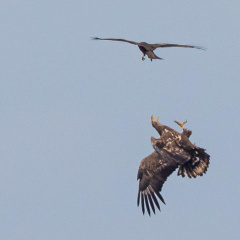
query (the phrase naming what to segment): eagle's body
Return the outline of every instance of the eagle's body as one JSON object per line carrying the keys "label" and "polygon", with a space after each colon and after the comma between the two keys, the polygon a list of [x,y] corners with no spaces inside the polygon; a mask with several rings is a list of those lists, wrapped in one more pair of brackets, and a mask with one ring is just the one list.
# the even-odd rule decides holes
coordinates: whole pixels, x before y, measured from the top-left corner
{"label": "eagle's body", "polygon": [[160,193],[163,185],[169,175],[179,167],[178,175],[182,175],[184,177],[186,173],[190,178],[193,177],[202,176],[207,171],[210,156],[205,151],[205,150],[191,143],[189,139],[192,132],[184,128],[181,134],[167,126],[161,124],[152,117],[152,125],[157,130],[160,135],[159,140],[151,136],[151,142],[155,151],[147,157],[142,160],[140,164],[137,179],[139,179],[138,206],[141,198],[142,211],[145,212],[145,205],[150,216],[150,205],[154,214],[155,212],[154,202],[157,207],[160,211],[160,207],[156,197],[156,194],[163,203],[165,203]]}
{"label": "eagle's body", "polygon": [[159,57],[153,52],[156,48],[173,47],[177,47],[192,48],[204,50],[205,48],[199,46],[189,45],[171,44],[167,43],[163,43],[151,44],[144,42],[137,42],[124,39],[112,38],[102,38],[94,37],[91,39],[96,40],[108,40],[115,41],[126,42],[132,44],[137,45],[142,53],[143,53],[142,60],[145,60],[145,56],[146,54],[151,61],[153,60],[151,59],[163,59]]}

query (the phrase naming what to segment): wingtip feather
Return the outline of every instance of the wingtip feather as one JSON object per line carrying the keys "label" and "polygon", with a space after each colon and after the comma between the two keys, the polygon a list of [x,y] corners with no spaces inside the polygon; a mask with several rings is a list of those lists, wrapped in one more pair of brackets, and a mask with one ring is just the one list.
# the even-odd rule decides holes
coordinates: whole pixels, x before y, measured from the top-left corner
{"label": "wingtip feather", "polygon": [[195,46],[194,48],[206,51],[208,49],[205,47],[199,46]]}
{"label": "wingtip feather", "polygon": [[155,208],[152,200],[151,195],[148,195],[148,199],[153,212],[155,215]]}
{"label": "wingtip feather", "polygon": [[156,192],[157,195],[160,200],[166,205],[166,204],[162,196],[159,192]]}
{"label": "wingtip feather", "polygon": [[147,195],[143,196],[145,197],[145,202],[148,214],[149,214],[150,217],[151,215],[150,209],[149,205]]}
{"label": "wingtip feather", "polygon": [[141,201],[143,216],[145,212],[144,202],[144,198],[142,192],[141,194]]}
{"label": "wingtip feather", "polygon": [[137,206],[139,206],[140,200],[140,191],[138,191],[137,204]]}

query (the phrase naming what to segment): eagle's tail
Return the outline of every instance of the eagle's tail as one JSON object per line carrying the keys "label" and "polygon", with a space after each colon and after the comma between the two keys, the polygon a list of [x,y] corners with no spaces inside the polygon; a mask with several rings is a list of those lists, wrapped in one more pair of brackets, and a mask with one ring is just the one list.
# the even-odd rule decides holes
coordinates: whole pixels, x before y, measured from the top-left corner
{"label": "eagle's tail", "polygon": [[189,178],[196,178],[197,176],[201,176],[206,172],[209,165],[209,161],[210,157],[205,151],[204,149],[200,148],[193,150],[191,160],[190,160],[179,167],[178,174],[177,173],[178,177],[180,175],[185,178],[185,174],[187,174]]}

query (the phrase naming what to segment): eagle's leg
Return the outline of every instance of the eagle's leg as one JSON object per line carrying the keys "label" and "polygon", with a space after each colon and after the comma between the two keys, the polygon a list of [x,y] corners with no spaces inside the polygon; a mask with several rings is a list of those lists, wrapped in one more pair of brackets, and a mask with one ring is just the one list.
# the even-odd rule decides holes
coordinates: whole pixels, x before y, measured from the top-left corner
{"label": "eagle's leg", "polygon": [[144,55],[145,57],[145,54],[143,54],[142,59],[143,62],[145,59]]}
{"label": "eagle's leg", "polygon": [[177,123],[183,130],[184,128],[184,126],[187,122],[187,120],[181,123],[177,121],[174,122]]}

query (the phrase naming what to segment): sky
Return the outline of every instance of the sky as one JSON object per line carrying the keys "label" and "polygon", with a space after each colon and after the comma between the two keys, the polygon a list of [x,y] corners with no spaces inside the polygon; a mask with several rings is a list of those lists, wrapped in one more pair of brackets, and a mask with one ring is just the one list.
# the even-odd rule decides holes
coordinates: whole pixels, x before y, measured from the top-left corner
{"label": "sky", "polygon": [[[37,1],[1,0],[0,7],[0,188],[0,234],[4,240],[17,240],[108,239],[179,239],[236,239],[240,234],[240,186],[239,162],[240,158],[240,110],[240,70],[239,66],[240,46],[239,42],[240,2],[236,0],[224,1],[184,1],[145,1],[47,0]],[[161,193],[167,205],[161,204],[161,211],[151,216],[143,215],[137,204],[138,183],[136,177],[140,161],[153,152],[150,140],[151,136],[159,137],[151,125],[150,115],[160,116],[160,122],[180,131],[174,120],[188,121],[186,127],[193,131],[191,141],[204,148],[211,157],[207,174],[196,179],[181,178],[175,170],[164,185]],[[207,51],[179,48],[157,49],[154,53],[165,60],[141,60],[142,54],[136,46],[127,43],[90,40],[94,36],[122,38],[141,42],[190,44],[206,47]]]}

